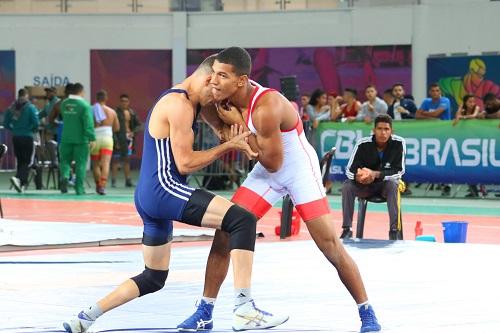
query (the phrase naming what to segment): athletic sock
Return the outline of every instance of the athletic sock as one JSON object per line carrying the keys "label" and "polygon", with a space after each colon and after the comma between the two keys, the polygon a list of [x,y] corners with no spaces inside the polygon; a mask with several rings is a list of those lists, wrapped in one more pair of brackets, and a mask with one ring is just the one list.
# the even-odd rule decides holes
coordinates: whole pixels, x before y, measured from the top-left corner
{"label": "athletic sock", "polygon": [[216,298],[204,297],[203,295],[202,300],[206,303],[214,306],[215,304]]}
{"label": "athletic sock", "polygon": [[95,320],[103,314],[103,313],[98,304],[94,304],[96,305],[91,306],[87,309],[83,311],[90,319]]}
{"label": "athletic sock", "polygon": [[359,304],[357,304],[358,308],[359,309],[364,306],[365,306],[369,305],[369,301],[367,300],[366,302]]}
{"label": "athletic sock", "polygon": [[239,306],[252,300],[251,293],[251,289],[249,288],[235,288],[234,292],[235,298],[234,302],[235,306],[235,307],[239,307]]}

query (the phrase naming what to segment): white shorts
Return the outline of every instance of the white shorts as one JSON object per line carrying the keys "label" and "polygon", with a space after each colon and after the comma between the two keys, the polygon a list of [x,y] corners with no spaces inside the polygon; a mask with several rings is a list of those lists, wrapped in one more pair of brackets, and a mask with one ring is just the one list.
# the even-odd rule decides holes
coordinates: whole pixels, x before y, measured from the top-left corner
{"label": "white shorts", "polygon": [[300,144],[300,149],[294,149],[295,151],[285,152],[285,156],[283,165],[280,170],[275,173],[270,173],[259,163],[257,163],[244,182],[234,195],[231,201],[241,206],[251,212],[259,218],[266,214],[273,204],[287,194],[289,194],[297,210],[304,221],[308,221],[329,213],[330,211],[323,184],[321,174],[318,158],[315,151],[308,143]]}

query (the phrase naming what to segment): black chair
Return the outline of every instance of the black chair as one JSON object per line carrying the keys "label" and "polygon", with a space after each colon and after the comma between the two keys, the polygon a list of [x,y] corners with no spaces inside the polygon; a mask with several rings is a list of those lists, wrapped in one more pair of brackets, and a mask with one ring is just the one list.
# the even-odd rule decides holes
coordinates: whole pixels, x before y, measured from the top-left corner
{"label": "black chair", "polygon": [[[377,203],[385,203],[386,199],[381,196],[377,195],[367,198],[358,198],[358,212],[356,232],[356,238],[361,239],[363,238],[364,226],[368,202]],[[394,234],[389,233],[389,238],[392,240],[403,240],[403,224],[402,219],[401,204],[400,206],[397,232]],[[401,197],[401,193],[404,192],[405,186],[401,180],[398,190],[399,190],[399,202]]]}
{"label": "black chair", "polygon": [[[292,217],[294,205],[289,195],[286,195],[283,199],[282,208],[282,212],[280,224],[280,239],[284,239],[287,237],[291,236],[292,228]],[[328,171],[330,168],[336,149],[337,148],[333,147],[324,155],[320,161],[320,165],[323,185],[325,185],[328,179],[329,173]]]}
{"label": "black chair", "polygon": [[46,160],[44,164],[48,169],[48,173],[46,181],[46,188],[49,189],[50,182],[52,181],[52,189],[59,189],[59,181],[60,175],[59,168],[59,164],[57,150],[58,152],[58,146],[57,142],[53,140],[46,141],[45,148]]}

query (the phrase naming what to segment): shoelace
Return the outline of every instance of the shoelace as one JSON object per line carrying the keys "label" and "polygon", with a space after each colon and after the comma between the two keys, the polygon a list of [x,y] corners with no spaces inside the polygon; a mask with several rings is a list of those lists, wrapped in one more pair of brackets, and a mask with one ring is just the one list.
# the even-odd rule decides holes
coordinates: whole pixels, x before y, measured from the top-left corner
{"label": "shoelace", "polygon": [[197,308],[197,309],[194,314],[195,316],[196,314],[196,320],[199,320],[204,315],[210,316],[210,313],[206,306],[203,306],[200,300],[195,303],[195,305]]}
{"label": "shoelace", "polygon": [[361,311],[360,315],[363,322],[368,321],[370,323],[374,322],[374,317],[372,311],[366,310],[362,311]]}
{"label": "shoelace", "polygon": [[253,305],[254,309],[265,315],[270,316],[272,316],[272,314],[263,310],[260,309],[256,307],[254,301],[251,301],[252,305]]}

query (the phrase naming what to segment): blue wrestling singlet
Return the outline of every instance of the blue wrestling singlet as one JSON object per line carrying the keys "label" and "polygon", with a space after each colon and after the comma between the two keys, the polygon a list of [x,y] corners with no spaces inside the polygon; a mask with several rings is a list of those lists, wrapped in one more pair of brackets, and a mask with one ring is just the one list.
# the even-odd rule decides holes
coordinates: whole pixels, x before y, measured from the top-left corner
{"label": "blue wrestling singlet", "polygon": [[[181,221],[185,208],[195,189],[187,185],[186,176],[179,173],[173,155],[169,138],[157,139],[152,137],[149,132],[149,121],[153,107],[148,114],[144,130],[144,140],[140,174],[134,197],[136,208],[144,223],[143,244],[151,246],[162,245],[172,240],[173,220]],[[184,93],[188,98],[187,91],[180,89],[169,89],[162,94],[158,100],[170,93]],[[195,126],[196,116],[193,125]]]}

